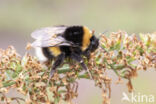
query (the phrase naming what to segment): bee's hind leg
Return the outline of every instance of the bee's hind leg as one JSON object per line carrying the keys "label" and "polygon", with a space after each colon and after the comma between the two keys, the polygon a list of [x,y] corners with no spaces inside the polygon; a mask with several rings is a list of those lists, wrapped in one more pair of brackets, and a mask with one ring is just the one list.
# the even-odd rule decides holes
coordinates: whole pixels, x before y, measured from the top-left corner
{"label": "bee's hind leg", "polygon": [[79,55],[75,53],[72,53],[71,56],[71,58],[78,62],[79,62],[83,69],[85,69],[88,73],[90,78],[93,79],[91,74],[89,70],[85,64],[83,58]]}
{"label": "bee's hind leg", "polygon": [[49,78],[47,83],[48,85],[51,78],[52,78],[56,70],[56,68],[62,64],[65,58],[65,53],[63,53],[58,56],[57,57],[53,65],[52,66],[49,76]]}
{"label": "bee's hind leg", "polygon": [[87,57],[88,61],[90,58],[90,51],[88,50],[84,52],[83,55]]}

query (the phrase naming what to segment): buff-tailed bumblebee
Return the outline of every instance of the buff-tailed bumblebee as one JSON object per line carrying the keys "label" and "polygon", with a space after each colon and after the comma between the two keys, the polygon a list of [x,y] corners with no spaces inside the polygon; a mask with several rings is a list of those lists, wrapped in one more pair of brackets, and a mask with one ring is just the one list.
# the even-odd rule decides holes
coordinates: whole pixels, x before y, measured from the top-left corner
{"label": "buff-tailed bumblebee", "polygon": [[78,62],[82,67],[84,69],[88,71],[87,66],[86,66],[82,57],[82,56],[86,56],[89,60],[90,56],[90,53],[95,51],[98,47],[99,43],[99,39],[95,37],[94,32],[90,30],[85,26],[67,26],[61,25],[63,26],[46,27],[35,31],[30,35],[36,40],[32,43],[32,45],[36,50],[36,54],[40,61],[47,61],[53,59],[55,59],[54,63],[52,66],[49,78],[50,80],[56,70],[56,68],[60,66],[64,61],[65,58],[69,58]]}

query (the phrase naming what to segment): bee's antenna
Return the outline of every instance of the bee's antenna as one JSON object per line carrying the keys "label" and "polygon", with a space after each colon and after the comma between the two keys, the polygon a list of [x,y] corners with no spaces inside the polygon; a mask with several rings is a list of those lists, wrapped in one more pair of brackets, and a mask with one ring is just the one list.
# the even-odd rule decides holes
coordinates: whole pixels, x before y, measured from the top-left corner
{"label": "bee's antenna", "polygon": [[92,34],[96,33],[95,32],[95,30],[92,30]]}
{"label": "bee's antenna", "polygon": [[103,31],[105,32],[99,33],[101,34],[97,37],[101,38],[101,36],[110,31],[108,30]]}

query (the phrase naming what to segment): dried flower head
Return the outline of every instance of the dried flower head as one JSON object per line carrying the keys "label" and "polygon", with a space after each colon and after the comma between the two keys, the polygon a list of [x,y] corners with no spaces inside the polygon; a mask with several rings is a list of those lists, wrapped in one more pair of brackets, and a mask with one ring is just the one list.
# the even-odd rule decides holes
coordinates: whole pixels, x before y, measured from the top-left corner
{"label": "dried flower head", "polygon": [[[0,75],[1,73],[0,80],[0,100],[9,103],[13,100],[26,102],[27,104],[34,103],[60,104],[64,102],[69,102],[67,103],[72,104],[72,100],[78,96],[78,84],[76,80],[83,78],[94,81],[96,86],[102,90],[103,104],[110,104],[111,92],[111,87],[112,79],[107,75],[106,71],[113,70],[119,78],[117,83],[121,83],[123,78],[128,81],[127,86],[130,93],[133,89],[133,87],[131,82],[131,78],[138,76],[137,72],[140,70],[146,70],[152,67],[156,68],[156,52],[155,39],[156,33],[146,35],[142,34],[140,35],[140,39],[134,34],[129,36],[126,32],[120,31],[111,33],[109,37],[102,35],[100,39],[100,45],[96,52],[92,53],[89,61],[86,59],[85,61],[91,74],[93,79],[89,79],[88,73],[84,73],[79,65],[73,65],[72,62],[67,59],[65,64],[60,68],[57,71],[51,79],[49,84],[47,86],[47,81],[49,73],[49,65],[46,64],[44,65],[39,62],[37,58],[27,53],[22,57],[18,54],[13,46],[9,46],[6,50],[0,49]],[[26,98],[19,98],[15,97],[11,99],[4,95],[12,88],[16,88],[19,93],[23,94]],[[26,48],[27,50],[31,47],[29,43]],[[44,66],[47,65],[48,69]]]}

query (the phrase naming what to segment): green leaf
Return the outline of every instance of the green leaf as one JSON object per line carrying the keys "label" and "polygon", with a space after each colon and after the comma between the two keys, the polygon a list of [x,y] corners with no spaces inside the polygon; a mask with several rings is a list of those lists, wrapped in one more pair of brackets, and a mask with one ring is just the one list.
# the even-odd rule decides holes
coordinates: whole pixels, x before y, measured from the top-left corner
{"label": "green leaf", "polygon": [[122,64],[115,64],[117,65],[112,65],[111,67],[116,70],[120,70],[124,68],[126,66]]}
{"label": "green leaf", "polygon": [[10,62],[10,68],[15,70],[16,69],[16,65],[18,65],[14,62]]}
{"label": "green leaf", "polygon": [[16,78],[18,75],[15,71],[14,73],[13,71],[12,78]]}
{"label": "green leaf", "polygon": [[19,64],[17,64],[16,67],[16,72],[18,72],[18,73],[22,71],[22,66]]}
{"label": "green leaf", "polygon": [[7,81],[2,83],[3,85],[3,87],[7,87],[12,85],[16,83],[17,82],[12,81],[8,82],[10,81]]}
{"label": "green leaf", "polygon": [[59,103],[60,99],[60,97],[58,96],[54,99],[54,103],[57,104]]}
{"label": "green leaf", "polygon": [[117,42],[115,45],[111,46],[109,50],[111,51],[116,50],[120,50],[121,46],[121,41],[120,40],[118,41]]}
{"label": "green leaf", "polygon": [[11,80],[12,79],[13,71],[11,70],[6,70],[5,74],[6,76],[6,80]]}
{"label": "green leaf", "polygon": [[144,52],[144,50],[139,46],[137,46],[136,49],[139,50],[141,56]]}
{"label": "green leaf", "polygon": [[140,38],[146,45],[148,48],[150,46],[151,42],[150,38],[146,35],[143,34],[139,34]]}
{"label": "green leaf", "polygon": [[104,43],[101,44],[102,48],[104,48],[105,50],[106,47]]}
{"label": "green leaf", "polygon": [[65,69],[59,70],[58,71],[59,74],[68,72],[72,71],[72,70],[68,68],[69,69]]}
{"label": "green leaf", "polygon": [[88,74],[81,74],[83,75],[78,75],[78,78],[85,78],[89,79],[89,78]]}
{"label": "green leaf", "polygon": [[52,101],[50,102],[54,101],[53,95],[54,96],[53,92],[50,91],[50,87],[47,87],[46,90],[48,97],[49,101]]}
{"label": "green leaf", "polygon": [[135,58],[133,57],[131,57],[127,59],[128,64],[129,64],[134,61],[135,61]]}

